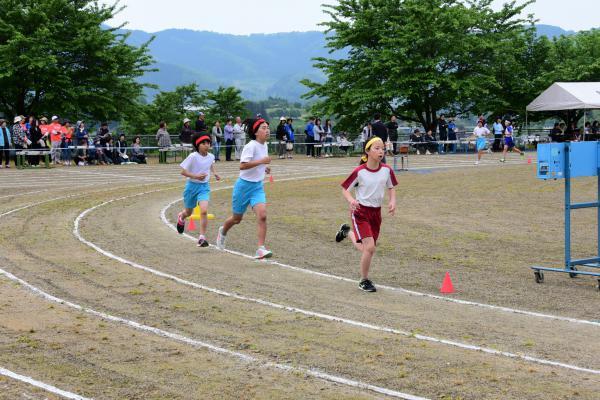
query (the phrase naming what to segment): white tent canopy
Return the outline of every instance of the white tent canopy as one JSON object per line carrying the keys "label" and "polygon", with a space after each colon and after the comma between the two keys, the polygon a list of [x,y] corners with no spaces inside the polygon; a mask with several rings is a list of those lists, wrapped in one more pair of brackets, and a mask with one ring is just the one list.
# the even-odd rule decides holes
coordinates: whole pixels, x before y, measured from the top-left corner
{"label": "white tent canopy", "polygon": [[596,109],[600,109],[600,82],[556,82],[543,92],[526,107],[526,111],[547,111],[568,110],[581,109],[579,110]]}

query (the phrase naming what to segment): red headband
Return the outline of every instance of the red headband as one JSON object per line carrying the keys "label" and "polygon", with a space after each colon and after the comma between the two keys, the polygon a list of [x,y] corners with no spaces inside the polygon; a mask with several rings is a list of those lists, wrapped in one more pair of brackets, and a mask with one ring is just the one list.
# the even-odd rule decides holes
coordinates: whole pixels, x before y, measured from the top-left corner
{"label": "red headband", "polygon": [[196,146],[198,146],[202,141],[207,140],[210,142],[211,142],[210,136],[204,135],[200,137],[195,142]]}
{"label": "red headband", "polygon": [[261,118],[262,119],[257,120],[253,125],[253,129],[252,127],[253,133],[255,133],[257,129],[262,123],[266,122],[266,120]]}

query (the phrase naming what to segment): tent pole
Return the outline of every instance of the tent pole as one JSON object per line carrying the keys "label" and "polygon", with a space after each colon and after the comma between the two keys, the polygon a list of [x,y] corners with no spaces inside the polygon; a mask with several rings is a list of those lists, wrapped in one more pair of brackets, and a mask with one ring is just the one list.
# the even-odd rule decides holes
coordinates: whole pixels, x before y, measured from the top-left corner
{"label": "tent pole", "polygon": [[584,109],[584,117],[583,134],[583,140],[586,141],[586,133],[585,129],[586,121],[586,109]]}

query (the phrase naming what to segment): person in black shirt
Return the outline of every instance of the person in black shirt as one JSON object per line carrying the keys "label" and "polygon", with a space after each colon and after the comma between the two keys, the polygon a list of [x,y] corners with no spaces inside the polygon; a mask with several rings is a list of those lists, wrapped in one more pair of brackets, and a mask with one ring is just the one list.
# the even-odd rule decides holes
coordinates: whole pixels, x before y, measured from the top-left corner
{"label": "person in black shirt", "polygon": [[398,154],[397,150],[398,132],[398,125],[396,116],[393,115],[390,117],[390,121],[386,124],[386,127],[388,131],[388,136],[393,145],[393,154]]}
{"label": "person in black shirt", "polygon": [[[440,116],[437,122],[439,133],[439,139],[440,141],[444,141],[448,140],[448,125],[445,119],[445,115],[440,115]],[[447,149],[447,144],[444,144],[444,153]]]}
{"label": "person in black shirt", "polygon": [[196,133],[206,133],[208,130],[205,121],[205,116],[203,112],[199,112],[198,117],[198,118],[195,123],[195,129]]}
{"label": "person in black shirt", "polygon": [[420,154],[425,151],[425,144],[423,144],[424,139],[423,138],[418,128],[416,128],[413,133],[410,137],[410,142],[416,144],[413,144],[417,154]]}
{"label": "person in black shirt", "polygon": [[190,144],[191,142],[191,136],[193,135],[194,131],[191,129],[190,124],[190,119],[186,118],[183,121],[183,126],[181,132],[179,136],[180,142],[183,144]]}
{"label": "person in black shirt", "polygon": [[438,152],[438,145],[434,134],[432,128],[430,128],[426,133],[424,140],[427,144],[426,150],[426,154],[433,154],[437,152]]}
{"label": "person in black shirt", "polygon": [[[382,123],[381,119],[381,115],[377,112],[374,116],[374,121],[372,124],[372,131],[374,136],[377,136],[382,139],[382,140],[384,144],[387,142],[388,138],[388,130],[386,126]],[[385,163],[386,163],[385,155],[381,162]]]}

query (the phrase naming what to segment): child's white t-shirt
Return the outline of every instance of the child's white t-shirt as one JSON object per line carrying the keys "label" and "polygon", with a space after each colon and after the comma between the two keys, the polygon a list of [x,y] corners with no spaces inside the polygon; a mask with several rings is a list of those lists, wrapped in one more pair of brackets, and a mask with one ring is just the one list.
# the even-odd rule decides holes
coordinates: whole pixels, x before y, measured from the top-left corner
{"label": "child's white t-shirt", "polygon": [[483,127],[475,127],[473,132],[476,137],[481,138],[490,133],[490,132],[487,128]]}
{"label": "child's white t-shirt", "polygon": [[[255,140],[252,140],[244,146],[240,159],[241,163],[260,160],[268,156],[268,147],[267,143],[261,144]],[[240,170],[240,178],[252,182],[256,182],[263,181],[265,176],[266,164],[262,164],[252,168],[244,170]]]}
{"label": "child's white t-shirt", "polygon": [[195,151],[188,156],[180,165],[180,167],[191,173],[196,174],[205,173],[208,175],[202,180],[192,179],[188,177],[191,182],[201,183],[205,183],[209,182],[210,178],[210,171],[211,167],[214,162],[215,158],[213,154],[209,153],[205,156],[203,156],[198,152]]}
{"label": "child's white t-shirt", "polygon": [[342,183],[342,187],[347,190],[355,188],[355,192],[356,200],[362,205],[370,207],[381,207],[383,202],[386,188],[389,189],[395,187],[398,183],[393,170],[386,164],[380,163],[379,167],[374,170],[368,169],[367,164],[363,164],[354,169],[350,176]]}

